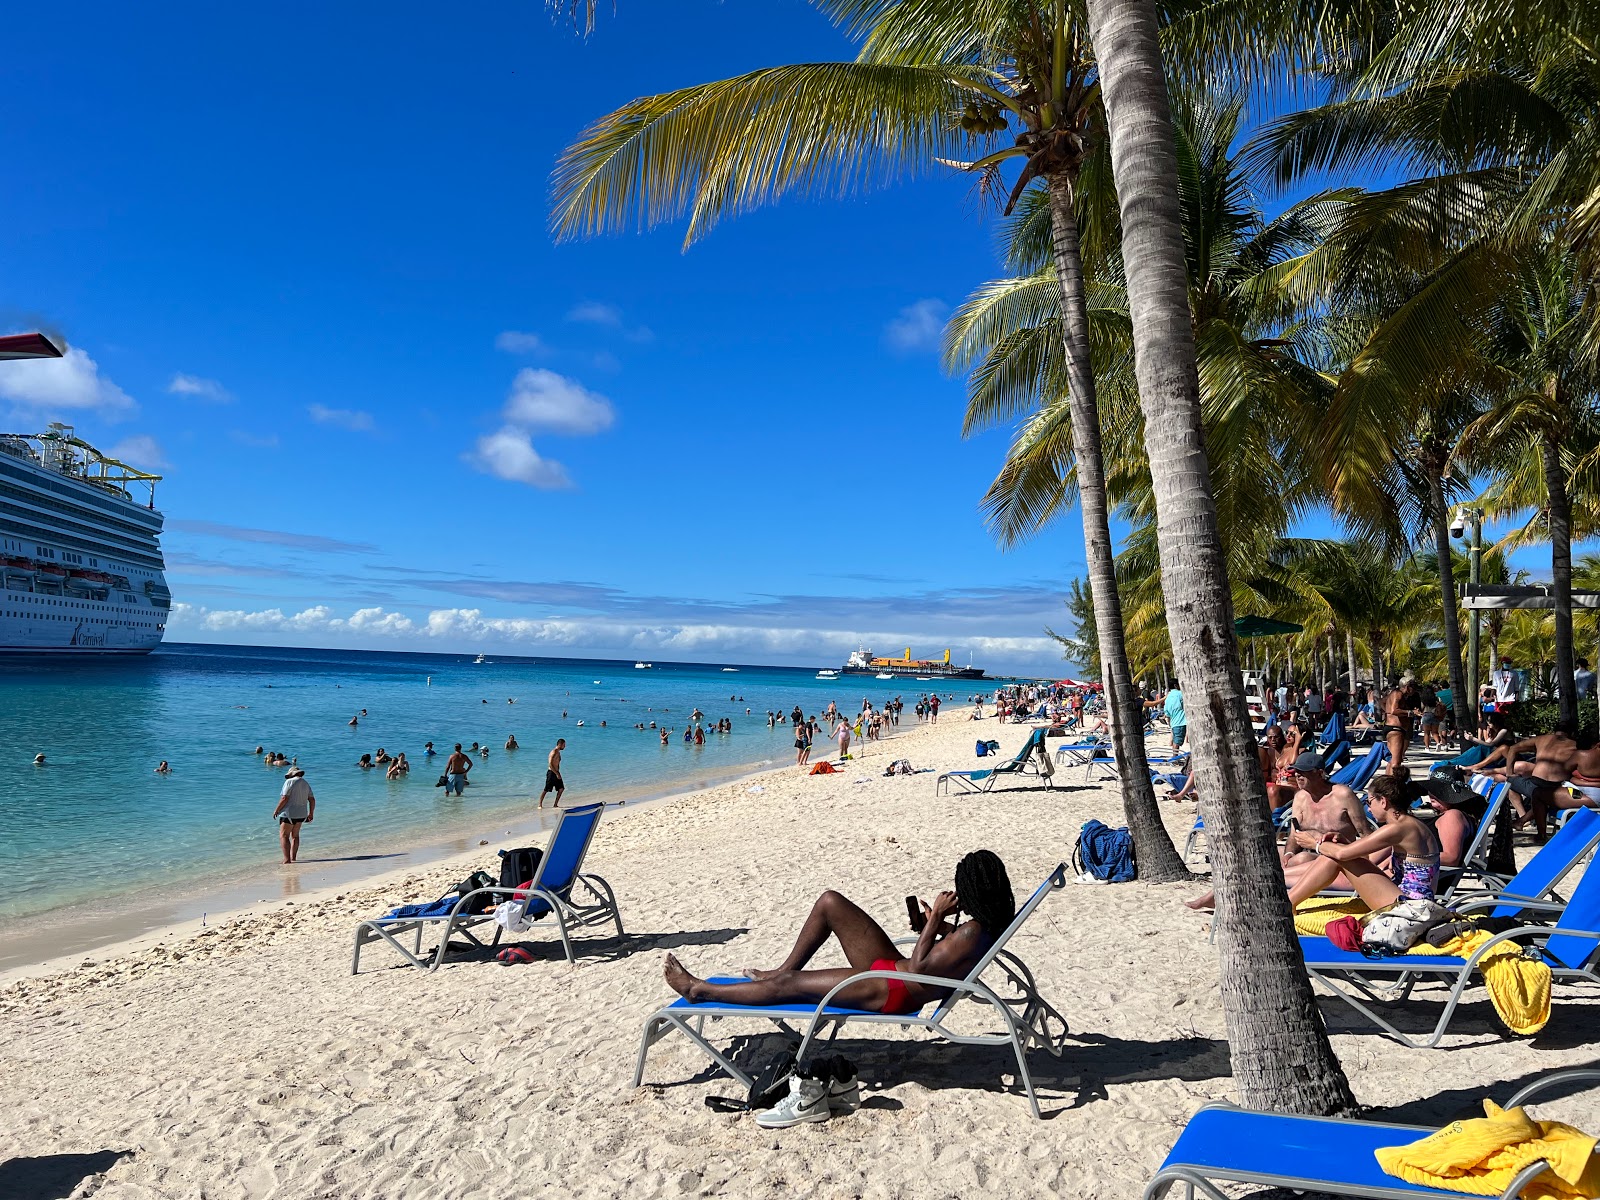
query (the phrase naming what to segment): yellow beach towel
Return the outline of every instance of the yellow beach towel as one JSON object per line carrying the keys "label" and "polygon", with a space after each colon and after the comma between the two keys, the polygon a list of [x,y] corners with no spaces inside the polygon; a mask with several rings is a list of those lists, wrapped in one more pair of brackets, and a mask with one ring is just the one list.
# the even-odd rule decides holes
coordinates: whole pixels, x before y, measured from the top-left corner
{"label": "yellow beach towel", "polygon": [[[1541,961],[1524,957],[1521,946],[1503,941],[1478,964],[1492,1002],[1502,1022],[1517,1035],[1532,1035],[1543,1029],[1549,1020],[1551,1000],[1551,975],[1548,965]],[[1307,936],[1324,936],[1327,924],[1343,916],[1364,916],[1367,906],[1356,897],[1314,897],[1302,902],[1295,912],[1296,931]],[[1423,941],[1410,949],[1407,954],[1466,958],[1493,936],[1479,929],[1457,937],[1437,948]]]}
{"label": "yellow beach towel", "polygon": [[1477,1195],[1500,1195],[1522,1169],[1541,1158],[1549,1162],[1549,1168],[1521,1191],[1525,1200],[1569,1200],[1574,1197],[1600,1199],[1600,1158],[1595,1155],[1596,1139],[1564,1123],[1535,1121],[1520,1107],[1507,1111],[1485,1099],[1486,1117],[1455,1122],[1416,1143],[1374,1151],[1378,1162],[1385,1172],[1417,1185]]}

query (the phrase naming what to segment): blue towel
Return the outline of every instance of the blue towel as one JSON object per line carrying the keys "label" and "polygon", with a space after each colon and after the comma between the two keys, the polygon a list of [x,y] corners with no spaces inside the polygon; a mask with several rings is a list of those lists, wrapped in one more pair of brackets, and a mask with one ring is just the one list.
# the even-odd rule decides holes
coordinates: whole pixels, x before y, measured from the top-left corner
{"label": "blue towel", "polygon": [[400,906],[389,913],[387,919],[403,919],[423,917],[441,917],[448,916],[459,900],[460,896],[450,896],[432,902]]}

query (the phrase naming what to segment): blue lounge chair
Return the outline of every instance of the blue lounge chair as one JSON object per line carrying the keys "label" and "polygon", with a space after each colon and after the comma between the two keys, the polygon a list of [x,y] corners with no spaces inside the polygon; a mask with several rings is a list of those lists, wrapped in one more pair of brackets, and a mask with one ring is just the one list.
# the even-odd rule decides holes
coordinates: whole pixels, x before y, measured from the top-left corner
{"label": "blue lounge chair", "polygon": [[1518,872],[1501,886],[1472,892],[1457,889],[1452,896],[1452,907],[1458,912],[1510,918],[1525,912],[1551,914],[1563,911],[1567,903],[1556,895],[1555,890],[1562,880],[1600,845],[1600,809],[1579,809]]}
{"label": "blue lounge chair", "polygon": [[[575,962],[569,932],[598,923],[614,923],[618,939],[625,935],[612,887],[597,875],[580,873],[605,805],[597,803],[562,810],[536,875],[523,900],[523,917],[529,921],[553,914],[568,963]],[[356,930],[351,974],[358,973],[362,946],[381,940],[393,947],[409,965],[435,971],[442,964],[452,935],[458,934],[485,951],[498,943],[503,929],[496,924],[494,938],[487,947],[473,934],[473,928],[494,922],[492,913],[477,912],[488,898],[511,899],[517,889],[488,887],[460,896],[452,906],[443,903],[456,895],[449,892],[431,907],[443,911],[405,916],[390,915],[360,922]],[[421,949],[423,932],[437,929],[438,947],[426,958]],[[409,934],[415,939],[409,950],[400,939]]]}
{"label": "blue lounge chair", "polygon": [[1046,787],[1053,787],[1053,782],[1047,756],[1043,755],[1046,732],[1045,728],[1036,728],[1013,759],[990,769],[943,772],[935,780],[936,794],[948,793],[949,784],[953,781],[965,792],[986,792],[992,790],[999,778],[1005,775],[1036,775],[1041,777]]}
{"label": "blue lounge chair", "polygon": [[1347,786],[1359,793],[1364,793],[1371,780],[1380,768],[1388,762],[1390,755],[1387,745],[1379,743],[1365,755],[1351,758],[1347,764],[1329,776],[1330,782]]}
{"label": "blue lounge chair", "polygon": [[[1086,762],[1086,782],[1092,783],[1104,780],[1120,780],[1120,766],[1115,757],[1114,747],[1101,744]],[[1148,766],[1186,774],[1191,760],[1191,755],[1187,750],[1173,754],[1145,757]]]}
{"label": "blue lounge chair", "polygon": [[1318,738],[1318,745],[1324,747],[1330,747],[1347,740],[1344,720],[1341,713],[1335,712],[1328,720],[1324,726]]}
{"label": "blue lounge chair", "polygon": [[[1198,1191],[1212,1200],[1228,1200],[1218,1183],[1240,1183],[1328,1195],[1396,1200],[1458,1200],[1463,1193],[1414,1184],[1383,1172],[1373,1153],[1379,1149],[1407,1145],[1438,1131],[1428,1127],[1250,1111],[1222,1103],[1202,1107],[1191,1119],[1144,1192],[1145,1200],[1155,1200],[1173,1186],[1182,1186],[1190,1198]],[[1511,1110],[1555,1086],[1581,1082],[1592,1085],[1600,1082],[1600,1071],[1582,1069],[1557,1072],[1532,1083],[1509,1098],[1504,1107]],[[1501,1195],[1501,1200],[1512,1200],[1548,1166],[1542,1159],[1521,1170]]]}
{"label": "blue lounge chair", "polygon": [[[1413,1048],[1437,1047],[1483,956],[1501,943],[1514,942],[1549,966],[1553,980],[1580,980],[1600,984],[1600,872],[1586,872],[1553,926],[1525,925],[1496,935],[1467,958],[1410,954],[1371,960],[1360,953],[1341,950],[1325,937],[1299,937],[1308,974],[1402,1043]],[[1376,1004],[1403,1002],[1421,977],[1439,977],[1449,985],[1448,997],[1434,1029],[1421,1041],[1414,1040],[1381,1016],[1366,1001]],[[1370,987],[1370,976],[1399,976],[1393,994],[1381,997]]]}
{"label": "blue lounge chair", "polygon": [[1351,754],[1351,746],[1348,740],[1341,740],[1326,747],[1322,753],[1322,770],[1329,772],[1333,772],[1348,760]]}
{"label": "blue lounge chair", "polygon": [[[949,1042],[968,1045],[1011,1046],[1017,1064],[1018,1076],[1036,1118],[1042,1116],[1026,1062],[1026,1052],[1035,1045],[1060,1058],[1067,1033],[1065,1019],[1039,995],[1031,973],[1018,957],[1005,950],[1006,944],[1051,891],[1064,887],[1068,877],[1067,863],[1059,864],[1017,912],[1016,917],[964,979],[959,981],[905,972],[865,971],[853,974],[816,1003],[751,1006],[719,1002],[692,1003],[681,998],[647,1018],[637,1061],[634,1087],[641,1084],[650,1047],[673,1032],[682,1033],[741,1085],[749,1089],[755,1081],[705,1037],[706,1019],[741,1018],[769,1021],[793,1036],[792,1023],[806,1026],[796,1057],[801,1062],[825,1028],[830,1044],[847,1022],[923,1028]],[[893,1014],[833,1005],[833,996],[855,982],[876,977],[912,981],[950,990],[950,997],[919,1013]],[[1001,1032],[981,1034],[957,1033],[944,1025],[952,1009],[963,999],[971,999],[999,1021]],[[993,968],[1005,977],[987,984],[981,977]],[[740,983],[744,979],[717,977],[712,983]],[[897,946],[913,945],[915,937],[895,940]],[[1003,997],[1000,990],[1014,990],[1017,995]]]}

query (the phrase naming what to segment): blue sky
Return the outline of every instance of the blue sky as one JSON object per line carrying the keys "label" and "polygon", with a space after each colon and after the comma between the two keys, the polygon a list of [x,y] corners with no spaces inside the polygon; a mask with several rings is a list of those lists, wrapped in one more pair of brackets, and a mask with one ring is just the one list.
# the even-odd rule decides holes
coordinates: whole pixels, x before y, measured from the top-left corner
{"label": "blue sky", "polygon": [[1001,459],[1006,434],[961,440],[962,384],[941,374],[934,351],[940,315],[997,270],[992,223],[964,179],[928,178],[845,200],[790,201],[725,224],[685,255],[679,228],[555,246],[547,230],[548,176],[556,154],[587,122],[634,96],[780,62],[842,58],[850,46],[799,0],[631,2],[586,42],[530,1],[443,9],[418,4],[34,6],[7,19],[15,51],[0,82],[9,138],[0,189],[0,328],[42,328],[72,345],[66,362],[10,366],[0,377],[0,421],[26,431],[69,419],[92,441],[165,473],[158,494],[176,610],[169,639],[823,663],[865,640],[880,650],[954,651],[992,669],[1051,670],[1058,656],[1041,627],[1063,624],[1060,589],[1084,568],[1075,517],[1013,553],[996,550],[976,506]]}

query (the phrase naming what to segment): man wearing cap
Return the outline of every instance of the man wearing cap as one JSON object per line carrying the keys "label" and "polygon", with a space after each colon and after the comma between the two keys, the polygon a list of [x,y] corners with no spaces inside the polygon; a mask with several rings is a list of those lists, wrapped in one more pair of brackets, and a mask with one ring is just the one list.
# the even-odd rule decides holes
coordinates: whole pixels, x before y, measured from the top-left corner
{"label": "man wearing cap", "polygon": [[314,815],[315,797],[302,769],[294,765],[287,771],[277,807],[273,812],[278,822],[284,865],[297,861],[302,825],[311,821]]}
{"label": "man wearing cap", "polygon": [[[1315,847],[1327,837],[1348,844],[1372,831],[1359,799],[1349,787],[1329,782],[1323,768],[1322,757],[1317,751],[1304,751],[1295,758],[1290,774],[1297,789],[1294,796],[1289,836],[1282,853],[1286,884],[1292,888],[1307,865],[1316,859]],[[1209,911],[1214,908],[1215,893],[1210,892],[1186,903],[1192,909]]]}
{"label": "man wearing cap", "polygon": [[1332,834],[1345,843],[1353,842],[1372,830],[1360,800],[1348,786],[1331,783],[1327,778],[1320,753],[1308,750],[1298,755],[1291,768],[1297,790],[1293,801],[1290,833],[1283,850],[1283,861],[1286,866],[1313,858],[1315,845],[1327,834]]}

